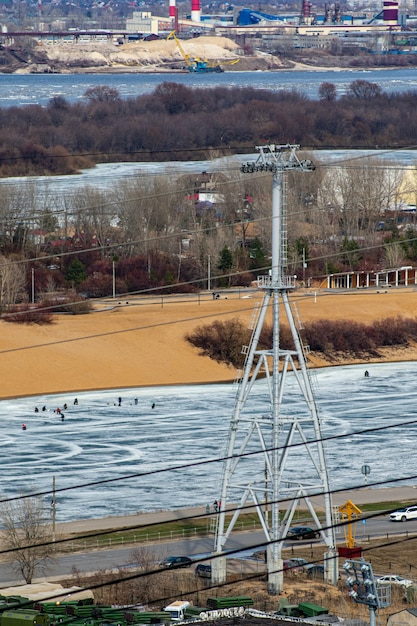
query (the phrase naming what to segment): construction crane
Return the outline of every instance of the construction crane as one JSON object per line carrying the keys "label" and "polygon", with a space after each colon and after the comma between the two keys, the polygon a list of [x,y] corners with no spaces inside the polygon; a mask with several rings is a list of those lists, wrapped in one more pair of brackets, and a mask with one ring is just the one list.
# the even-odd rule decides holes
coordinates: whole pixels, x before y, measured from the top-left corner
{"label": "construction crane", "polygon": [[[210,72],[215,72],[220,73],[224,71],[220,65],[214,65],[210,63],[207,59],[203,59],[199,57],[191,57],[191,55],[186,53],[184,49],[174,30],[174,31],[171,31],[167,37],[167,41],[173,39],[176,44],[189,72],[202,73]],[[237,58],[236,62],[239,60]]]}
{"label": "construction crane", "polygon": [[185,53],[185,52],[179,40],[176,35],[176,30],[172,30],[167,37],[167,41],[173,39],[174,39],[175,42],[185,62],[188,69],[190,69],[192,65],[192,62],[189,54]]}

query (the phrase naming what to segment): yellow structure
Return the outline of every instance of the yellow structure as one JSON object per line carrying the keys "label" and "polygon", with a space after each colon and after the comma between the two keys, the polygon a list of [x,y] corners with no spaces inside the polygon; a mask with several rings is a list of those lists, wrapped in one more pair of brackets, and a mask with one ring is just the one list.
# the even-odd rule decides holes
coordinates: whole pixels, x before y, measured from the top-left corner
{"label": "yellow structure", "polygon": [[191,57],[190,59],[190,54],[187,54],[184,50],[178,38],[177,38],[175,30],[174,30],[169,33],[167,37],[167,41],[173,39],[175,42],[178,48],[180,53],[184,60],[188,68],[191,68],[192,64]]}
{"label": "yellow structure", "polygon": [[357,516],[363,512],[351,501],[349,500],[344,504],[339,507],[339,511],[341,514],[341,519],[343,523],[347,519],[348,523],[343,525],[347,549],[348,548],[355,548],[356,524]]}

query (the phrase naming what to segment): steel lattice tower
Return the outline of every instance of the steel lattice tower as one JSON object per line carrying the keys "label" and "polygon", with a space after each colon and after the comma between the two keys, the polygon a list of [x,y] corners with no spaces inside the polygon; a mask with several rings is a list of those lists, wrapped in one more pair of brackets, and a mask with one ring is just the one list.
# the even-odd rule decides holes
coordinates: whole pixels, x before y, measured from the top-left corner
{"label": "steel lattice tower", "polygon": [[[330,493],[320,424],[303,346],[289,300],[289,294],[295,287],[295,277],[285,275],[287,252],[286,212],[284,198],[284,173],[290,171],[307,172],[315,169],[311,161],[300,161],[295,153],[299,146],[291,145],[255,147],[260,154],[255,162],[242,166],[241,171],[247,173],[270,170],[273,174],[272,201],[272,268],[270,275],[258,278],[259,287],[266,292],[252,331],[251,344],[245,349],[246,359],[229,428],[227,455],[223,471],[221,496],[212,566],[212,582],[218,584],[226,582],[226,560],[224,548],[242,509],[255,506],[264,532],[267,549],[268,590],[271,595],[281,593],[283,586],[283,563],[281,554],[284,540],[300,501],[305,502],[326,547],[325,560],[325,576],[327,581],[336,584],[338,576]],[[267,387],[265,412],[256,416],[244,409],[260,372],[265,376]],[[272,306],[273,334],[272,350],[257,349],[269,306]],[[304,399],[304,410],[295,415],[287,410],[291,395],[289,373]],[[281,315],[289,325],[295,349],[285,350],[280,347],[280,335]],[[320,521],[310,497],[322,493],[324,500],[325,521]],[[300,453],[301,446],[303,457],[302,467],[290,463],[294,452]],[[226,525],[226,509],[228,502],[233,503],[233,516]],[[244,455],[254,450],[260,450],[262,454]]]}

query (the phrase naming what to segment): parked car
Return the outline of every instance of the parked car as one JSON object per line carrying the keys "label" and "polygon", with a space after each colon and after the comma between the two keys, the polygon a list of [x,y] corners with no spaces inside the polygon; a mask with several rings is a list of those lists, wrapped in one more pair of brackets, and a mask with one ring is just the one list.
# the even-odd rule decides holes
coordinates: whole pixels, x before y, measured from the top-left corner
{"label": "parked car", "polygon": [[193,562],[191,558],[184,556],[169,556],[160,562],[160,566],[168,568],[190,567]]}
{"label": "parked car", "polygon": [[320,579],[324,579],[324,567],[323,565],[315,564],[309,564],[305,566],[304,570],[309,578]]}
{"label": "parked car", "polygon": [[295,565],[296,565],[303,568],[304,570],[305,566],[310,565],[309,561],[306,560],[306,559],[299,557],[291,557],[290,561]]}
{"label": "parked car", "polygon": [[417,506],[412,506],[408,507],[402,508],[390,514],[389,519],[392,521],[399,521],[404,522],[413,519],[417,519]]}
{"label": "parked car", "polygon": [[207,578],[211,578],[212,569],[211,565],[208,564],[198,563],[195,569],[195,574],[200,577]]}
{"label": "parked car", "polygon": [[382,585],[394,585],[401,586],[406,588],[413,585],[413,581],[408,579],[403,578],[402,576],[396,575],[387,575],[381,576],[376,578],[376,583]]}
{"label": "parked car", "polygon": [[291,559],[287,560],[283,560],[283,570],[289,573],[290,574],[295,575],[299,574],[303,572],[303,568],[298,564],[296,563]]}
{"label": "parked car", "polygon": [[288,539],[293,540],[315,539],[320,537],[320,533],[316,530],[310,527],[299,526],[295,527],[289,529],[287,536]]}

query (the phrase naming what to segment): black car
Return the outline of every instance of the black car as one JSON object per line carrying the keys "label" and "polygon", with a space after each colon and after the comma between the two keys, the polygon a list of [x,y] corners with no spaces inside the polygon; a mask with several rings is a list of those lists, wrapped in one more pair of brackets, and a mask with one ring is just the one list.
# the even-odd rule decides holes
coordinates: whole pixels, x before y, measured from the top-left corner
{"label": "black car", "polygon": [[315,564],[310,564],[306,566],[305,567],[305,571],[308,577],[308,578],[315,579],[324,579],[324,567],[323,565]]}
{"label": "black car", "polygon": [[211,565],[207,564],[200,563],[196,566],[195,570],[195,574],[200,577],[207,578],[211,578],[212,569]]}
{"label": "black car", "polygon": [[169,556],[160,562],[160,566],[166,567],[167,568],[171,568],[190,567],[193,562],[191,558],[184,556]]}
{"label": "black car", "polygon": [[320,537],[320,533],[316,530],[310,527],[298,526],[300,527],[294,527],[288,530],[287,538],[291,540],[300,540],[315,539]]}

